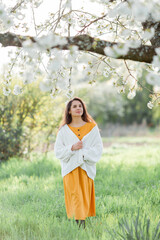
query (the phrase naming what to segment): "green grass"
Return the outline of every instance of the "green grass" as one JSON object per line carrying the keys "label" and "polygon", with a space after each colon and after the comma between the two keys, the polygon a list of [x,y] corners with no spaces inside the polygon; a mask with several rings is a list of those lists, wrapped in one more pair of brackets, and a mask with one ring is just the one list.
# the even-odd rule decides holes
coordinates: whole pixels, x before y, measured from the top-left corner
{"label": "green grass", "polygon": [[[39,240],[64,239],[68,240],[73,239],[84,239],[88,240],[101,239],[112,239],[108,231],[120,231],[119,222],[125,217],[129,222],[136,217],[139,209],[140,217],[146,215],[150,220],[150,227],[152,232],[158,223],[160,214],[160,150],[159,145],[153,138],[153,141],[149,140],[144,144],[127,145],[126,142],[136,142],[136,139],[128,138],[116,140],[117,144],[113,144],[109,147],[104,149],[103,155],[97,166],[97,175],[95,179],[96,203],[96,217],[87,218],[86,223],[86,230],[79,229],[74,221],[68,221],[65,210],[63,186],[60,163],[54,156],[53,152],[49,153],[47,159],[40,155],[36,155],[32,157],[32,161],[13,159],[0,165],[0,240]],[[137,138],[137,143],[142,143],[145,139]]]}

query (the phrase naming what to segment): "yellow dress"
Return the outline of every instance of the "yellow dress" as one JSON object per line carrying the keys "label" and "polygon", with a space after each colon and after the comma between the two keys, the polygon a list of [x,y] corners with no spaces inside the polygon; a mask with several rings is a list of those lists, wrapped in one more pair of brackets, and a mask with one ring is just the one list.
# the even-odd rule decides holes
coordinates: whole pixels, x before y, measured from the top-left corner
{"label": "yellow dress", "polygon": [[[96,215],[95,206],[95,192],[94,183],[93,179],[89,178],[86,172],[82,168],[78,167],[72,171],[68,174],[63,177],[63,181],[65,198],[65,203],[67,215],[68,218],[73,218],[73,217],[77,220],[85,220],[86,217],[94,216]],[[80,127],[72,127],[68,125],[70,129],[74,132],[79,139],[83,141],[83,137],[92,130],[92,129],[96,124],[92,122],[87,122],[86,124]]]}

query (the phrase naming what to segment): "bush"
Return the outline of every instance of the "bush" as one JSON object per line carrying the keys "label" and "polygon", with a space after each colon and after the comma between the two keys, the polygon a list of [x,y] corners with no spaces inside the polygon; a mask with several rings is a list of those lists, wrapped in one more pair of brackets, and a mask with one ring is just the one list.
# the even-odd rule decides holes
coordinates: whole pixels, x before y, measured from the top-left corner
{"label": "bush", "polygon": [[0,161],[7,160],[11,157],[15,155],[19,156],[20,155],[21,145],[22,132],[22,128],[16,129],[11,129],[8,131],[6,131],[4,127],[0,127],[0,150],[1,148],[0,155]]}

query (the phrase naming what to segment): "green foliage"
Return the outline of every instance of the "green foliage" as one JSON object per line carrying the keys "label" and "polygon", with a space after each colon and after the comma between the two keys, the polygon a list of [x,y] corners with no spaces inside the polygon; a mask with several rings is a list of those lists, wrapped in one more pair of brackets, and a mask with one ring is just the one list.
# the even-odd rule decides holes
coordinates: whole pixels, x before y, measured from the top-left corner
{"label": "green foliage", "polygon": [[0,160],[7,160],[11,157],[15,155],[19,156],[21,152],[21,141],[23,141],[23,135],[22,126],[25,116],[25,112],[26,108],[20,107],[23,102],[19,101],[19,100],[16,96],[8,97],[3,96],[5,95],[0,95],[0,110],[1,108],[0,115],[0,124],[1,122],[0,131],[0,150],[1,148],[0,156]]}
{"label": "green foliage", "polygon": [[139,88],[137,92],[136,91],[136,96],[132,99],[131,100],[127,98],[127,96],[128,92],[123,95],[123,96],[125,100],[124,114],[120,119],[119,117],[119,122],[123,123],[124,124],[131,124],[135,122],[139,124],[141,124],[144,119],[145,119],[148,124],[151,125],[153,122],[153,114],[152,110],[149,110],[147,106],[147,104],[149,101],[149,92],[152,92],[153,88],[151,84],[150,86],[146,81],[146,74],[147,74],[144,70],[141,78],[138,79],[138,84]]}
{"label": "green foliage", "polygon": [[20,152],[21,146],[22,132],[22,128],[13,128],[9,129],[4,127],[0,127],[0,150],[1,148],[0,155],[0,159],[1,161],[6,160],[15,155],[17,155],[18,156]]}
{"label": "green foliage", "polygon": [[106,122],[111,122],[113,123],[118,121],[119,117],[122,117],[124,114],[124,106],[125,102],[122,97],[121,95],[117,94],[116,89],[115,89],[110,85],[106,83],[100,83],[102,84],[97,84],[95,88],[94,89],[90,89],[89,94],[90,98],[87,106],[90,113],[96,121],[98,124],[105,125]]}
{"label": "green foliage", "polygon": [[[59,108],[63,105],[63,101],[61,97],[54,100],[47,94],[42,92],[36,87],[34,82],[33,84],[25,87],[23,94],[16,96],[11,94],[7,97],[0,93],[0,147],[1,151],[0,156],[0,160],[7,160],[13,156],[20,156],[24,155],[28,158],[31,151],[37,147],[42,148],[42,143],[45,144],[45,151],[47,151],[48,144],[54,137],[61,118],[62,112]],[[11,84],[14,84],[14,78]]]}
{"label": "green foliage", "polygon": [[160,106],[152,109],[153,120],[153,124],[154,126],[159,125],[160,125]]}

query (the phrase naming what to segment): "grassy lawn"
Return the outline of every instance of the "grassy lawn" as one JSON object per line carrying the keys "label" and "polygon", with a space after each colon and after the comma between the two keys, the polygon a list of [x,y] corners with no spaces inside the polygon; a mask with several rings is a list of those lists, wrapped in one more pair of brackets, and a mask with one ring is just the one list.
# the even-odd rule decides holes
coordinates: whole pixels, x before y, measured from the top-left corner
{"label": "grassy lawn", "polygon": [[109,232],[122,232],[118,223],[123,221],[124,216],[130,224],[136,218],[138,211],[143,221],[145,214],[150,220],[150,239],[154,239],[151,236],[160,219],[160,154],[159,139],[132,138],[104,139],[104,143],[110,142],[112,144],[105,148],[102,158],[97,164],[97,175],[95,179],[96,203],[96,217],[86,219],[86,230],[79,229],[74,221],[68,221],[65,210],[63,186],[60,163],[55,157],[53,152],[50,152],[46,158],[41,155],[34,154],[32,161],[13,159],[0,165],[0,240],[39,240],[64,239],[68,240],[83,239],[89,240],[100,239],[114,239]]}

